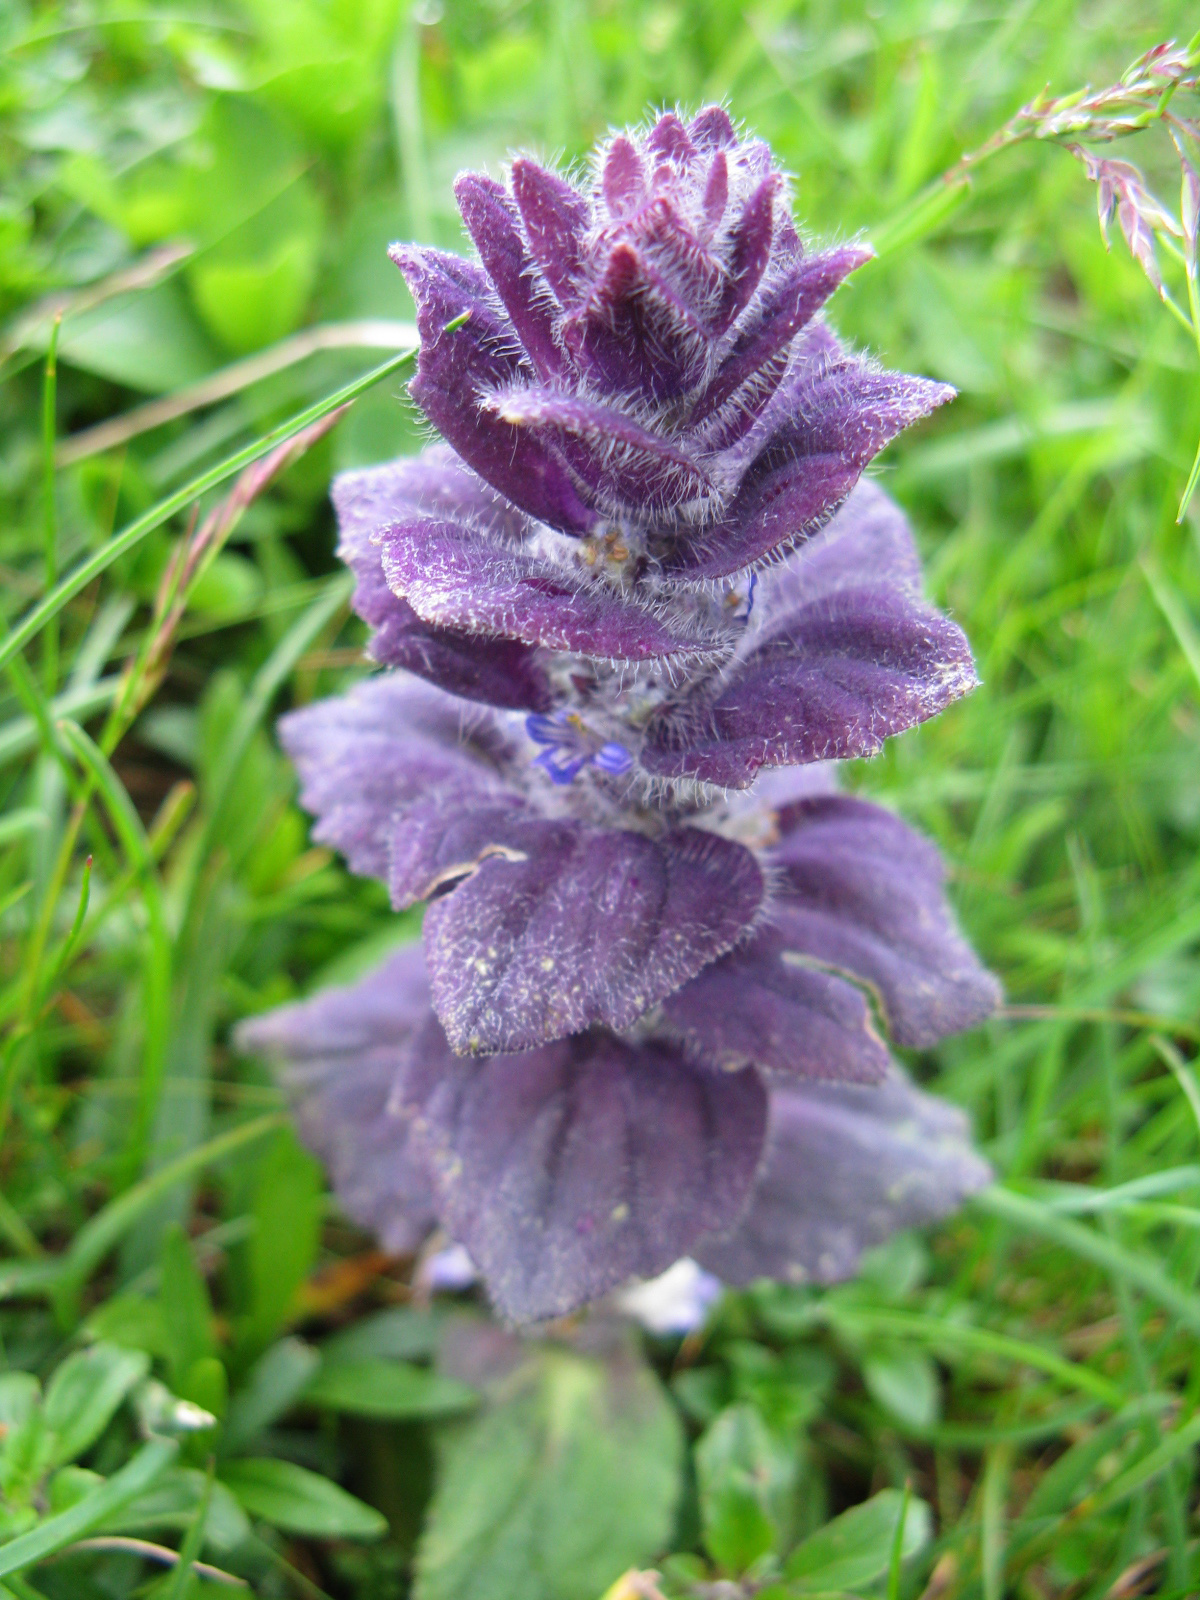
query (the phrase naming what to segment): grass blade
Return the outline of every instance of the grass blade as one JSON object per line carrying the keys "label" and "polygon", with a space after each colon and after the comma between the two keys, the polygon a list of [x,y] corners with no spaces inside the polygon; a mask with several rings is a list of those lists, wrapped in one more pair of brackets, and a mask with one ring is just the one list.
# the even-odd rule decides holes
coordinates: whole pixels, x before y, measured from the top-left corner
{"label": "grass blade", "polygon": [[1135,1256],[1113,1241],[1103,1238],[1085,1226],[1050,1210],[1040,1202],[999,1186],[994,1186],[974,1198],[973,1205],[991,1215],[1018,1227],[1034,1232],[1079,1256],[1107,1272],[1116,1273],[1148,1296],[1195,1333],[1200,1334],[1200,1298],[1175,1284],[1147,1257]]}
{"label": "grass blade", "polygon": [[409,350],[395,355],[321,401],[310,406],[256,441],[204,472],[137,518],[92,556],[80,564],[23,618],[0,645],[0,667],[4,666],[61,611],[69,601],[141,540],[207,491],[230,478],[292,436],[351,401],[387,377],[413,363],[416,352]]}
{"label": "grass blade", "polygon": [[188,1152],[157,1170],[107,1205],[80,1230],[62,1262],[61,1277],[71,1287],[80,1286],[140,1216],[174,1186],[213,1162],[221,1160],[279,1128],[285,1119],[279,1113],[273,1113],[241,1125]]}

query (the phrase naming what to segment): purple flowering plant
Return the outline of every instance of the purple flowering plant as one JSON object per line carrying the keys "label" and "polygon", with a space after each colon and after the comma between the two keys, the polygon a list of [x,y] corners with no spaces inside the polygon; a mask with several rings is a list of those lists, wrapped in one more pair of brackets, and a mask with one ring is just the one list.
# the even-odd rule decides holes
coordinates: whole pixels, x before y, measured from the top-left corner
{"label": "purple flowering plant", "polygon": [[922,599],[918,557],[903,513],[862,472],[897,433],[952,397],[946,385],[887,371],[842,346],[821,315],[824,302],[871,251],[858,243],[811,249],[793,226],[789,185],[769,152],[715,106],[607,139],[582,183],[518,158],[504,184],[467,172],[455,187],[476,260],[410,244],[391,250],[416,302],[421,349],[411,394],[441,438],[419,455],[339,477],[332,492],[378,674],[281,722],[317,838],[387,885],[396,910],[426,900],[422,938],[359,983],[252,1020],[240,1043],[283,1061],[302,1134],[327,1163],[344,1209],[396,1251],[413,1250],[436,1225],[470,1252],[500,1313],[518,1322],[557,1316],[689,1255],[725,1280],[836,1281],[891,1231],[945,1214],[990,1178],[957,1112],[916,1089],[891,1058],[886,1040],[920,1049],[987,1016],[999,992],[955,927],[936,850],[885,808],[837,792],[835,763],[877,753],[885,739],[935,715],[977,681],[964,634]]}

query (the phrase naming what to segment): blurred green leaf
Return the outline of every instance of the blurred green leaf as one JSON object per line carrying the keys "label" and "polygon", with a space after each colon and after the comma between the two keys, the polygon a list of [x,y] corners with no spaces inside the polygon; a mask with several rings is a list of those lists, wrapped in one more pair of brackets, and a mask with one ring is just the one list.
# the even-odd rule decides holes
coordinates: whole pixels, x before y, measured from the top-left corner
{"label": "blurred green leaf", "polygon": [[329,1480],[291,1462],[270,1458],[248,1458],[226,1463],[221,1469],[220,1478],[248,1513],[284,1531],[315,1538],[380,1538],[388,1528],[382,1515]]}
{"label": "blurred green leaf", "polygon": [[330,1367],[337,1363],[376,1359],[418,1360],[437,1354],[439,1334],[444,1321],[437,1311],[419,1309],[409,1306],[399,1306],[362,1317],[322,1342],[321,1361]]}
{"label": "blurred green leaf", "polygon": [[39,1403],[41,1395],[41,1385],[34,1374],[21,1371],[10,1371],[0,1374],[0,1424],[5,1428],[5,1436],[25,1421]]}
{"label": "blurred green leaf", "polygon": [[863,1378],[868,1391],[878,1403],[900,1421],[918,1429],[930,1428],[939,1420],[941,1409],[941,1385],[936,1363],[923,1351],[896,1349],[869,1355],[863,1362]]}
{"label": "blurred green leaf", "polygon": [[[164,1473],[153,1485],[97,1526],[100,1532],[140,1536],[182,1532],[190,1526],[205,1493],[207,1474],[194,1468],[175,1467]],[[233,1492],[220,1481],[215,1481],[209,1501],[205,1523],[205,1542],[215,1550],[222,1553],[237,1549],[250,1535],[250,1523]]]}
{"label": "blurred green leaf", "polygon": [[794,1485],[795,1458],[773,1438],[757,1410],[746,1403],[726,1407],[708,1428],[696,1447],[696,1465],[705,1545],[715,1561],[728,1572],[743,1573],[777,1544],[779,1499]]}
{"label": "blurred green leaf", "polygon": [[356,1415],[396,1420],[408,1418],[445,1416],[469,1409],[479,1400],[475,1391],[466,1385],[403,1361],[362,1358],[323,1364],[304,1392],[304,1399],[316,1405]]}
{"label": "blurred green leaf", "polygon": [[667,1540],[680,1490],[681,1435],[678,1420],[654,1374],[625,1348],[603,1361],[542,1345],[475,1418],[447,1429],[440,1438],[438,1483],[418,1552],[416,1600],[594,1600],[625,1568],[648,1560]]}
{"label": "blurred green leaf", "polygon": [[83,1325],[84,1331],[90,1338],[137,1350],[143,1350],[152,1356],[167,1358],[169,1342],[162,1300],[128,1292],[101,1303],[88,1317]]}
{"label": "blurred green leaf", "polygon": [[168,1370],[176,1391],[180,1393],[179,1380],[196,1362],[213,1354],[212,1309],[206,1285],[196,1266],[191,1243],[181,1225],[171,1224],[164,1234],[160,1260],[162,1318],[167,1341]]}
{"label": "blurred green leaf", "polygon": [[241,1335],[250,1347],[262,1347],[294,1312],[297,1291],[315,1261],[322,1208],[322,1177],[319,1167],[288,1128],[279,1131],[258,1163],[251,1213],[254,1225],[247,1247],[250,1282],[250,1309]]}
{"label": "blurred green leaf", "polygon": [[158,394],[179,389],[206,376],[222,364],[222,352],[199,324],[178,281],[171,280],[140,294],[119,297],[74,318],[64,326],[58,357],[63,362],[145,393]]}
{"label": "blurred green leaf", "polygon": [[222,1438],[222,1450],[228,1454],[238,1453],[292,1406],[305,1389],[320,1360],[317,1351],[297,1338],[284,1338],[271,1346],[256,1362],[230,1403]]}
{"label": "blurred green leaf", "polygon": [[69,1463],[55,1472],[46,1486],[47,1508],[52,1513],[57,1513],[68,1509],[83,1500],[103,1484],[104,1480],[102,1474]]}
{"label": "blurred green leaf", "polygon": [[173,1440],[151,1440],[131,1460],[100,1487],[66,1510],[43,1520],[34,1528],[0,1547],[0,1578],[23,1570],[77,1539],[128,1503],[161,1473],[172,1460],[178,1448]]}
{"label": "blurred green leaf", "polygon": [[127,1395],[149,1370],[149,1358],[142,1352],[99,1343],[88,1350],[73,1353],[58,1367],[47,1385],[44,1403],[45,1422],[54,1435],[53,1465],[69,1462],[85,1452],[99,1437]]}
{"label": "blurred green leaf", "polygon": [[901,1555],[904,1560],[918,1553],[929,1542],[933,1525],[929,1507],[921,1499],[909,1496],[906,1509],[902,1492],[888,1489],[832,1520],[802,1543],[789,1555],[784,1568],[791,1593],[802,1594],[859,1589],[877,1581],[888,1573],[902,1509],[905,1515]]}
{"label": "blurred green leaf", "polygon": [[193,612],[235,616],[250,611],[263,595],[263,581],[255,565],[243,557],[227,551],[217,555],[190,589],[188,601]]}

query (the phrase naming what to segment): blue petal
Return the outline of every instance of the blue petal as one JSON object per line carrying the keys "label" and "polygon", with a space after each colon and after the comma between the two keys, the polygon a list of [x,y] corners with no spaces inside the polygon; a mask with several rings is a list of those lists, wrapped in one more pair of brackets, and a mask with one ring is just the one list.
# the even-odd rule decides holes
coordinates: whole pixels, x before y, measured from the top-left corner
{"label": "blue petal", "polygon": [[551,746],[535,759],[534,764],[542,767],[557,785],[569,785],[588,762],[589,758],[587,754],[571,755],[560,746]]}
{"label": "blue petal", "polygon": [[610,742],[603,745],[593,758],[596,766],[605,772],[614,775],[622,775],[632,767],[632,756],[624,746],[616,742]]}

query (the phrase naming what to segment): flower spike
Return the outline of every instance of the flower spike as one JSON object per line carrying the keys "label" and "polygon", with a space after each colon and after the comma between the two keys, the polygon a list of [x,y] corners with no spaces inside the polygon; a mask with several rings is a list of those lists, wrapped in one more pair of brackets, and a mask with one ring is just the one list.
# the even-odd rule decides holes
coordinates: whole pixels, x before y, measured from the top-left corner
{"label": "flower spike", "polygon": [[823,305],[871,251],[857,242],[810,250],[796,234],[786,176],[716,106],[614,135],[602,145],[584,186],[520,157],[504,183],[469,172],[455,186],[476,262],[413,244],[392,247],[416,303],[422,350],[411,394],[443,439],[418,456],[338,478],[332,494],[374,660],[391,670],[282,720],[317,839],[341,851],[353,871],[382,880],[396,909],[427,900],[422,949],[400,952],[362,982],[249,1022],[239,1042],[281,1061],[303,1135],[328,1164],[346,1211],[395,1250],[413,1250],[435,1223],[468,1250],[500,1312],[518,1322],[559,1315],[690,1254],[729,1280],[844,1276],[888,1232],[942,1215],[989,1178],[957,1114],[914,1089],[891,1060],[888,1040],[920,1049],[987,1016],[999,991],[956,929],[936,850],[885,809],[837,793],[829,763],[870,754],[974,687],[974,667],[964,634],[923,599],[917,553],[902,511],[861,474],[893,437],[951,397],[945,385],[884,370],[844,349],[824,320]]}

